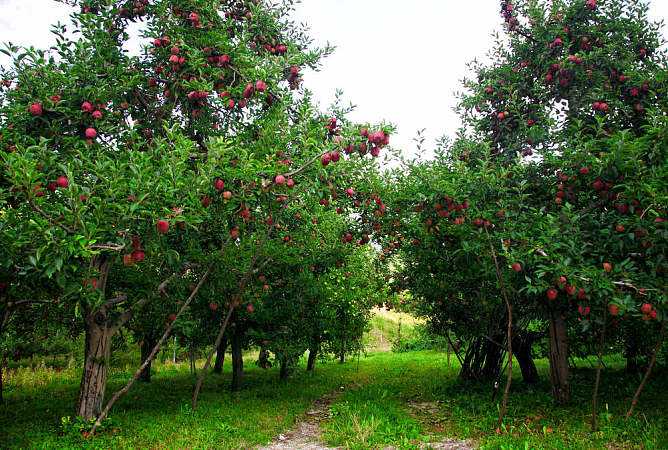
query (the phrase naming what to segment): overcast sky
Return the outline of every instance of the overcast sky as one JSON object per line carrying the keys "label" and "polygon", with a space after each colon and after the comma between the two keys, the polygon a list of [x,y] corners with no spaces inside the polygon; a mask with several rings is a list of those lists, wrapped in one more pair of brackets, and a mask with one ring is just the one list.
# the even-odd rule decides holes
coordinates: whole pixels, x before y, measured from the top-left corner
{"label": "overcast sky", "polygon": [[[325,61],[323,70],[318,73],[306,73],[305,82],[325,108],[330,104],[337,88],[342,89],[347,99],[358,106],[352,119],[372,122],[384,120],[398,125],[398,135],[393,140],[394,146],[408,150],[418,129],[426,128],[428,141],[444,134],[453,135],[460,123],[452,111],[455,102],[454,91],[459,89],[460,81],[466,74],[466,63],[477,57],[483,57],[491,45],[490,33],[500,29],[499,0],[304,0],[297,10],[297,17],[309,24],[317,43],[329,42],[337,46],[337,52]],[[67,19],[67,8],[50,0],[0,0],[0,42],[11,41],[16,44],[43,47],[52,43],[52,35],[48,32],[49,24]],[[668,0],[651,0],[652,17],[658,20],[668,19]]]}

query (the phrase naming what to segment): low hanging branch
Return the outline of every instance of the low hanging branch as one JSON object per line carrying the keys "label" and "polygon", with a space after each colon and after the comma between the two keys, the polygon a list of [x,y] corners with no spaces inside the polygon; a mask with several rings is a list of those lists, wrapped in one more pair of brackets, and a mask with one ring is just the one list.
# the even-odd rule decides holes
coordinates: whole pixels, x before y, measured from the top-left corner
{"label": "low hanging branch", "polygon": [[97,418],[91,430],[90,435],[94,435],[96,430],[106,418],[113,405],[124,395],[129,391],[132,386],[139,378],[144,370],[153,360],[161,347],[170,335],[175,323],[191,303],[210,274],[213,266],[210,267],[201,278],[195,288],[177,313],[175,320],[170,323],[160,339],[142,365],[137,370],[125,386],[114,394]]}
{"label": "low hanging branch", "polygon": [[634,409],[638,402],[641,394],[647,382],[656,363],[657,356],[661,349],[665,338],[666,330],[666,325],[668,322],[664,320],[662,323],[660,335],[657,343],[649,366],[632,400],[631,405],[629,409],[626,414],[627,421],[633,413]]}
{"label": "low hanging branch", "polygon": [[495,266],[496,274],[504,301],[505,302],[508,315],[507,334],[507,351],[508,355],[507,370],[507,379],[501,406],[497,426],[499,430],[502,425],[504,417],[506,413],[510,389],[512,382],[513,355],[512,340],[512,322],[513,318],[512,313],[512,306],[509,300],[494,247],[493,246],[487,228],[485,228],[491,253]]}

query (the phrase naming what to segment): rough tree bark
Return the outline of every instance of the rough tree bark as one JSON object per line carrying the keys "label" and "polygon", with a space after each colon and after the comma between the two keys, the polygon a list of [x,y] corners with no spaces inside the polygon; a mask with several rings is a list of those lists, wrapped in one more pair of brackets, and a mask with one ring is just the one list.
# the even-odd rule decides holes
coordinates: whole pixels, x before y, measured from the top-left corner
{"label": "rough tree bark", "polygon": [[553,395],[556,401],[560,404],[567,404],[570,400],[569,372],[568,357],[568,345],[566,325],[565,321],[560,312],[551,307],[550,312],[549,337],[549,351],[550,373]]}
{"label": "rough tree bark", "polygon": [[240,327],[236,326],[231,340],[232,362],[232,374],[231,391],[238,391],[242,388],[243,374],[243,356],[242,352],[243,340],[243,331]]}
{"label": "rough tree bark", "polygon": [[141,356],[141,361],[142,365],[148,360],[147,364],[142,371],[139,380],[145,382],[150,382],[152,373],[151,374],[152,362],[149,357],[153,348],[157,342],[157,339],[150,337],[146,337],[142,340],[140,348]]}
{"label": "rough tree bark", "polygon": [[226,335],[221,340],[220,344],[217,348],[217,350],[215,362],[213,372],[217,374],[222,374],[223,369],[225,354],[228,344]]}
{"label": "rough tree bark", "polygon": [[77,415],[86,420],[94,419],[100,413],[105,393],[108,374],[108,365],[111,349],[111,339],[116,329],[108,327],[106,317],[99,313],[90,313],[86,319],[85,348],[85,359],[77,407]]}

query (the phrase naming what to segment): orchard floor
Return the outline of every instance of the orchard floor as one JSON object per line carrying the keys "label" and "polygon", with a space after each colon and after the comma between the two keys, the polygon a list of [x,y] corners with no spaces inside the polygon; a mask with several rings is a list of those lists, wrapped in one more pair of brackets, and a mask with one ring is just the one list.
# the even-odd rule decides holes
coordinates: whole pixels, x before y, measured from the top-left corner
{"label": "orchard floor", "polygon": [[[74,370],[21,369],[11,374],[6,387],[6,402],[0,409],[0,448],[253,448],[267,445],[302,422],[319,398],[329,399],[320,411],[324,415],[316,424],[322,446],[359,449],[374,448],[430,448],[424,443],[442,443],[455,438],[461,446],[436,448],[555,448],[668,449],[668,385],[665,371],[657,371],[641,400],[636,417],[626,423],[622,416],[639,379],[624,375],[612,359],[602,381],[600,420],[601,431],[593,435],[589,430],[591,389],[594,372],[587,362],[581,361],[573,377],[573,403],[567,407],[556,407],[551,400],[547,381],[531,389],[523,385],[518,374],[512,390],[505,433],[496,434],[497,405],[491,398],[491,385],[463,384],[457,379],[457,367],[448,367],[445,354],[433,352],[392,353],[383,351],[342,365],[334,362],[320,364],[314,374],[305,373],[302,366],[287,383],[279,381],[276,369],[261,370],[248,360],[244,391],[233,394],[226,390],[231,374],[226,360],[225,374],[209,376],[195,413],[188,404],[193,380],[186,365],[158,365],[151,384],[139,384],[112,411],[113,424],[100,436],[87,441],[75,433],[60,435],[60,418],[71,414],[78,387],[78,372]],[[128,377],[129,371],[115,370],[109,386],[113,391]],[[539,361],[542,380],[547,378],[545,362]]]}

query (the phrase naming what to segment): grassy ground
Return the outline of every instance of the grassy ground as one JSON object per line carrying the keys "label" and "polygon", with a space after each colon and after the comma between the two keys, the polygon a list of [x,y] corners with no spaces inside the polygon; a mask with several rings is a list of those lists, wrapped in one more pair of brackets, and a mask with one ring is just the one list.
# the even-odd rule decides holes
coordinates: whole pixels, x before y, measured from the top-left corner
{"label": "grassy ground", "polygon": [[387,351],[391,350],[394,343],[399,339],[409,339],[415,335],[415,326],[421,322],[411,315],[385,309],[377,308],[373,310],[373,314],[370,325],[371,329],[365,337],[365,346],[370,352],[381,351]]}
{"label": "grassy ground", "polygon": [[[497,403],[492,400],[492,386],[488,384],[463,384],[457,380],[457,367],[448,367],[445,354],[433,352],[376,352],[342,365],[332,362],[319,365],[315,374],[307,374],[302,366],[288,382],[279,382],[276,369],[260,370],[248,359],[245,390],[235,395],[226,391],[230,378],[228,361],[223,376],[209,376],[196,413],[190,409],[189,399],[193,381],[186,364],[157,364],[152,384],[139,384],[112,410],[113,426],[95,440],[85,440],[75,433],[60,435],[60,417],[71,415],[77,393],[79,372],[72,368],[60,370],[23,368],[13,372],[6,387],[7,401],[0,409],[0,448],[249,448],[267,443],[298,421],[315,399],[345,386],[343,393],[331,406],[332,419],[322,424],[324,441],[330,445],[356,449],[377,448],[393,445],[403,448],[414,448],[422,442],[435,442],[448,438],[467,439],[472,445],[490,449],[561,448],[631,448],[668,449],[668,393],[665,388],[668,371],[657,371],[641,400],[637,417],[627,422],[621,417],[639,380],[618,370],[622,361],[610,359],[603,377],[600,418],[602,430],[595,434],[589,432],[591,388],[594,372],[586,362],[573,375],[573,404],[557,408],[550,397],[546,361],[538,361],[543,383],[533,388],[524,387],[518,374],[512,392],[504,433],[496,434]],[[114,369],[108,389],[116,390],[129,376],[129,369]],[[382,325],[392,329],[391,320],[381,316]]]}

